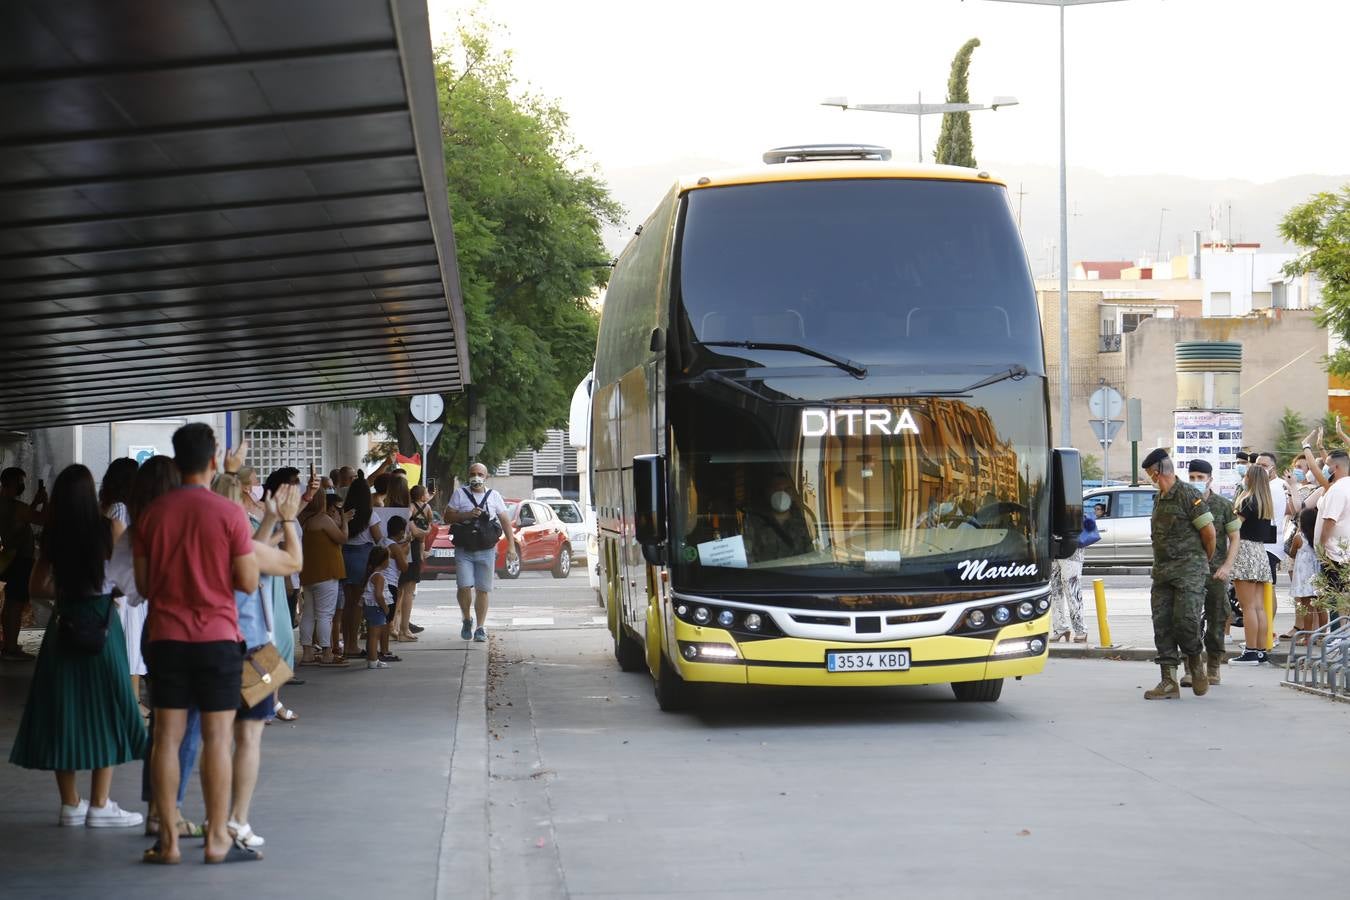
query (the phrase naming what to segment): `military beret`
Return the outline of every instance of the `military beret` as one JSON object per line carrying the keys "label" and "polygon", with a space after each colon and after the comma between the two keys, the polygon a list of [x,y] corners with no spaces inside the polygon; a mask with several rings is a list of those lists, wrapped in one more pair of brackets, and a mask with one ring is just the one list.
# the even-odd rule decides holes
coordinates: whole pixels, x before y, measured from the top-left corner
{"label": "military beret", "polygon": [[1244,462],[1250,462],[1251,456],[1248,452],[1244,451],[1238,451],[1235,455],[1237,460]]}
{"label": "military beret", "polygon": [[1188,467],[1188,472],[1197,472],[1209,475],[1213,473],[1212,465],[1207,461],[1203,459],[1194,459],[1189,462]]}
{"label": "military beret", "polygon": [[1164,448],[1156,448],[1147,455],[1141,464],[1141,468],[1146,470],[1156,465],[1162,460],[1168,458],[1169,455]]}

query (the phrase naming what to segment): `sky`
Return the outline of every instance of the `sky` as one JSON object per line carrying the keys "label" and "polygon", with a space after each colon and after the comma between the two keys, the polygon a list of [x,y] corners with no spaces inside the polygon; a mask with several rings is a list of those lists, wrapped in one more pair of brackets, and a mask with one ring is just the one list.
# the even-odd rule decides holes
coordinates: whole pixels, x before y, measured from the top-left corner
{"label": "sky", "polygon": [[[1013,95],[1019,106],[972,114],[976,155],[982,167],[1054,166],[1058,159],[1058,9],[990,0],[869,0],[765,3],[748,0],[483,0],[480,14],[501,26],[496,41],[514,52],[514,69],[523,84],[558,101],[570,116],[573,135],[602,174],[621,181],[637,170],[654,172],[651,202],[689,162],[756,165],[765,149],[786,144],[844,141],[889,145],[898,160],[916,159],[916,120],[910,116],[839,110],[818,105],[828,95],[865,103],[944,99],[951,58],[966,39],[980,37],[970,72],[972,102]],[[1350,116],[1345,116],[1345,35],[1350,32],[1350,2],[1343,0],[1122,0],[1067,9],[1068,164],[1113,176],[1169,175],[1263,183],[1306,174],[1350,174]],[[442,42],[471,3],[429,0],[433,42]],[[941,117],[924,118],[925,157],[930,161]]]}
{"label": "sky", "polygon": [[[914,117],[829,109],[816,105],[826,96],[843,95],[855,102],[911,102],[918,92],[942,100],[951,58],[965,39],[980,37],[969,82],[973,102],[1015,95],[1019,107],[973,114],[977,154],[994,162],[1029,163],[1056,160],[1058,112],[1057,9],[989,0],[899,0],[811,3],[690,0],[486,0],[483,13],[501,25],[521,80],[558,100],[570,114],[577,139],[600,166],[629,167],[685,156],[757,160],[764,149],[784,143],[853,140],[888,144],[903,159],[916,152]],[[1268,181],[1300,173],[1338,174],[1350,168],[1350,117],[1345,116],[1345,36],[1350,30],[1350,3],[1339,0],[1124,0],[1066,10],[1070,162],[1109,174],[1172,174]],[[450,31],[465,3],[430,0],[433,40]],[[941,119],[932,116],[924,122],[929,154]]]}

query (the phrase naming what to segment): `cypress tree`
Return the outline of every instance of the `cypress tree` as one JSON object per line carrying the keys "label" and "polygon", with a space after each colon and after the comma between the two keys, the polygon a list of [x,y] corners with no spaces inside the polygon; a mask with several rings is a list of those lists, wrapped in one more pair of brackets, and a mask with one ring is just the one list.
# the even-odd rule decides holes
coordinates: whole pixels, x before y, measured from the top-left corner
{"label": "cypress tree", "polygon": [[[935,153],[936,163],[975,168],[977,164],[973,154],[973,141],[969,112],[944,113],[941,130]],[[948,84],[947,103],[969,103],[968,76],[973,50],[981,44],[978,38],[973,38],[964,44],[953,59]]]}

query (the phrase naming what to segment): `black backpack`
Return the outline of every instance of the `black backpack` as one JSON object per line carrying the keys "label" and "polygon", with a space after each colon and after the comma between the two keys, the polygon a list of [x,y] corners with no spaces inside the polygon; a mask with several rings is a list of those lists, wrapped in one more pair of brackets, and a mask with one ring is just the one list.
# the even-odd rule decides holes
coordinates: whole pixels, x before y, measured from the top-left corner
{"label": "black backpack", "polygon": [[[461,550],[470,551],[481,551],[495,547],[503,532],[501,524],[497,517],[492,515],[484,516],[479,515],[467,521],[453,524],[450,529],[454,545]],[[487,503],[493,491],[484,492],[482,504],[476,502],[473,492],[465,486],[464,491],[475,510],[482,509]]]}

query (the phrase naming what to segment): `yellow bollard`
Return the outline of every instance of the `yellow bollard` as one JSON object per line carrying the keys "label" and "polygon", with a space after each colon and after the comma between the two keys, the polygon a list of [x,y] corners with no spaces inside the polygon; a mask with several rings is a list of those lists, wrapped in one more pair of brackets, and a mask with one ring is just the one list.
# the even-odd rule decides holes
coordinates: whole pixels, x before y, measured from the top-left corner
{"label": "yellow bollard", "polygon": [[1274,613],[1274,585],[1271,583],[1265,583],[1265,587],[1263,603],[1268,626],[1266,636],[1266,645],[1268,649],[1273,649],[1275,645],[1275,628],[1273,619]]}
{"label": "yellow bollard", "polygon": [[1099,629],[1099,646],[1104,647],[1112,646],[1110,630],[1108,621],[1104,583],[1102,579],[1098,578],[1092,580],[1095,599],[1097,620]]}

